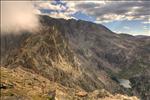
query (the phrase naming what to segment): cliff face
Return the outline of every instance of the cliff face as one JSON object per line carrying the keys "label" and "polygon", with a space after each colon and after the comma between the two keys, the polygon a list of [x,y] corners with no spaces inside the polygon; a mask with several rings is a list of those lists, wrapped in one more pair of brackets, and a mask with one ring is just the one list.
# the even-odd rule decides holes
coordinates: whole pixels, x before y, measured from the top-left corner
{"label": "cliff face", "polygon": [[[136,71],[133,69],[140,68],[136,70],[138,71],[140,70],[142,71],[149,68],[150,62],[149,64],[150,58],[150,37],[138,36],[136,37],[128,35],[123,34],[119,35],[112,32],[110,30],[103,26],[99,24],[94,24],[90,22],[87,22],[79,20],[78,21],[72,20],[67,20],[60,19],[56,20],[48,17],[46,16],[42,16],[41,21],[44,25],[51,26],[56,26],[60,32],[62,32],[66,36],[69,41],[69,43],[70,47],[74,50],[76,54],[80,56],[82,61],[88,63],[87,67],[91,65],[95,68],[107,68],[115,73],[117,73],[121,72],[122,69],[124,71],[122,72],[127,72],[128,70],[127,69],[134,71]],[[133,74],[125,73],[119,73],[122,75],[122,76],[126,76],[126,78],[132,77],[136,74],[140,74],[142,72],[133,72]],[[125,74],[126,75],[123,75],[121,74]]]}
{"label": "cliff face", "polygon": [[[28,72],[38,74],[38,75],[47,79],[51,82],[60,84],[68,88],[73,88],[75,90],[81,90],[90,93],[98,89],[105,89],[112,93],[121,93],[131,95],[136,95],[140,97],[144,100],[149,100],[149,95],[144,95],[145,93],[142,89],[138,89],[138,87],[145,88],[146,81],[142,84],[140,83],[142,74],[146,76],[146,80],[150,74],[150,37],[139,36],[139,37],[122,34],[123,35],[116,34],[112,32],[104,26],[88,22],[82,21],[58,19],[54,19],[47,16],[38,16],[41,22],[41,26],[38,32],[34,33],[34,34],[26,32],[19,36],[12,36],[10,35],[1,37],[1,51],[2,55],[1,65],[10,68],[15,68],[21,66],[22,69]],[[123,79],[130,80],[131,84],[131,88],[126,88],[121,85],[118,80]],[[147,87],[149,87],[149,83],[146,88],[146,94],[149,90]],[[70,95],[66,91],[66,95]],[[97,100],[96,98],[92,100]],[[136,78],[138,81],[136,82]]]}
{"label": "cliff face", "polygon": [[60,83],[63,85],[74,88],[81,87],[87,91],[92,91],[98,88],[111,87],[115,87],[120,86],[116,84],[108,77],[107,77],[107,73],[103,72],[100,74],[104,74],[102,77],[106,77],[105,79],[112,83],[105,85],[107,84],[102,83],[102,81],[96,77],[96,75],[93,71],[95,70],[85,70],[86,66],[81,65],[80,61],[77,57],[74,52],[69,46],[63,35],[54,28],[56,27],[51,27],[43,26],[43,27],[39,32],[39,33],[31,35],[23,42],[21,46],[18,50],[16,54],[16,55],[6,57],[7,63],[6,61],[6,66],[15,67],[20,66],[20,65],[33,71],[47,78],[52,81]]}

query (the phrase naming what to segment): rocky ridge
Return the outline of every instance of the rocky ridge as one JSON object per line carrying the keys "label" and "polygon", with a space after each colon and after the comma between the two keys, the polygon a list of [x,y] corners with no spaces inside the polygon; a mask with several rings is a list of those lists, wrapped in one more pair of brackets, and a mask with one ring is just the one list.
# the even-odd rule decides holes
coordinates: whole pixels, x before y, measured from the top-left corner
{"label": "rocky ridge", "polygon": [[18,68],[10,69],[6,68],[1,66],[1,82],[0,86],[1,90],[1,100],[125,100],[123,99],[132,100],[140,100],[136,97],[130,97],[119,94],[112,95],[107,91],[103,89],[104,90],[97,90],[88,93],[81,89],[76,89],[65,87],[62,85],[51,81],[46,78],[42,77],[42,76],[32,72],[32,73],[26,70],[29,70],[24,68],[20,66],[16,67]]}

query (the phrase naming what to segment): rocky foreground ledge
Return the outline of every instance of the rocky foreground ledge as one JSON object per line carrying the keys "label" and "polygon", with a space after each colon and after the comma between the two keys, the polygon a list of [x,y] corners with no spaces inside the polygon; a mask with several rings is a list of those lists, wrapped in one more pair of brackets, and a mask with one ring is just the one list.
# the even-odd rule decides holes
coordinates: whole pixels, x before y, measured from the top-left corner
{"label": "rocky foreground ledge", "polygon": [[33,72],[27,71],[29,70],[22,68],[20,65],[19,67],[11,69],[3,67],[1,67],[1,74],[0,79],[1,77],[0,89],[1,87],[1,92],[0,97],[1,95],[1,100],[139,100],[138,98],[134,96],[130,97],[125,95],[117,94],[112,94],[105,90],[104,89],[100,90],[96,90],[92,92],[87,92],[79,88],[76,89],[65,87],[55,82],[50,81],[47,79]]}

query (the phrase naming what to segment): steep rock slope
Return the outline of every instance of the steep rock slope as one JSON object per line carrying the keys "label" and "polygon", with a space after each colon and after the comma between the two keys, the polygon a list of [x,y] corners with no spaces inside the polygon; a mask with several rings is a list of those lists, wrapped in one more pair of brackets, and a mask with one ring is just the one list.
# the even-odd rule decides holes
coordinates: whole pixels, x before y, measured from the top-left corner
{"label": "steep rock slope", "polygon": [[[15,67],[20,66],[24,67],[28,69],[28,71],[34,72],[54,82],[60,83],[62,85],[76,89],[81,88],[86,91],[92,91],[96,89],[104,88],[109,91],[115,93],[113,92],[125,93],[131,95],[137,95],[143,98],[143,93],[136,93],[137,89],[127,89],[119,85],[118,81],[115,80],[124,78],[131,79],[131,84],[137,87],[132,80],[132,76],[133,77],[145,74],[150,74],[150,37],[136,37],[124,34],[120,35],[114,33],[102,25],[92,23],[79,20],[78,21],[74,20],[54,19],[47,16],[39,16],[41,23],[40,31],[36,34],[25,35],[25,37],[22,35],[24,38],[20,40],[20,38],[16,39],[10,39],[14,41],[12,45],[13,48],[7,49],[5,45],[9,48],[7,45],[10,41],[6,39],[1,39],[4,45],[3,50],[4,52],[2,64],[8,67],[14,68]],[[148,95],[144,100],[149,100]],[[144,87],[141,83],[140,86]],[[12,49],[16,47],[16,50]],[[142,92],[140,89],[138,92]]]}
{"label": "steep rock slope", "polygon": [[[70,20],[58,19],[54,19],[47,16],[40,16],[41,20],[42,23],[47,26],[54,26],[65,35],[69,41],[69,44],[81,62],[82,65],[87,67],[84,67],[84,70],[94,72],[96,77],[102,82],[106,84],[107,84],[111,83],[103,77],[101,76],[108,76],[112,78],[113,79],[131,79],[131,84],[137,87],[139,87],[132,81],[132,77],[140,76],[144,74],[150,75],[150,37],[148,36],[134,36],[123,34],[116,34],[111,31],[105,27],[99,24],[95,24],[93,23],[80,20],[77,21],[72,19]],[[124,92],[127,91],[127,93],[132,95],[134,92],[134,90],[127,89],[126,88]],[[147,98],[141,98],[145,100],[146,100],[150,99],[148,95]],[[144,85],[140,84],[139,85],[144,88]],[[137,91],[142,93],[140,93],[141,94],[145,94],[141,91]],[[148,80],[148,82],[148,88],[150,83]],[[140,77],[137,79],[141,79]],[[137,95],[139,95],[139,94],[138,92]]]}
{"label": "steep rock slope", "polygon": [[132,84],[132,87],[134,90],[133,96],[134,94],[138,94],[139,96],[140,97],[144,100],[149,100],[150,98],[150,85],[149,87],[150,80],[150,76],[148,75],[139,75],[141,76],[137,76],[130,79]]}
{"label": "steep rock slope", "polygon": [[34,34],[27,38],[22,44],[21,48],[19,48],[17,54],[11,57],[10,56],[6,58],[8,60],[7,61],[6,65],[12,67],[22,66],[29,69],[47,78],[52,81],[57,82],[61,84],[69,87],[76,88],[80,87],[86,90],[87,91],[92,91],[96,89],[104,88],[109,89],[111,88],[112,90],[118,87],[120,87],[110,79],[105,72],[101,72],[104,73],[101,77],[106,77],[105,80],[109,80],[107,84],[101,83],[103,82],[96,77],[94,72],[86,70],[85,72],[83,67],[78,60],[78,58],[74,55],[73,51],[69,48],[64,36],[60,33],[53,27],[42,26],[42,29],[36,34]]}
{"label": "steep rock slope", "polygon": [[[106,76],[99,73],[106,72],[112,79],[116,78],[121,79],[130,79],[130,78],[145,74],[147,75],[146,77],[150,76],[150,37],[148,36],[134,36],[123,34],[116,34],[111,31],[102,25],[95,24],[90,22],[81,21],[81,20],[76,21],[72,19],[70,20],[58,19],[56,20],[52,18],[50,18],[46,16],[42,16],[41,18],[41,22],[45,25],[50,26],[56,26],[61,32],[65,33],[69,40],[69,44],[70,46],[73,50],[81,63],[84,67],[85,70],[91,70],[93,71],[89,73],[95,73],[95,76],[99,78],[103,83],[108,84],[106,83],[110,81],[104,81],[102,76]],[[131,95],[135,94],[141,96],[139,97],[144,97],[145,95],[140,95],[133,92],[137,90],[128,89],[124,90],[128,92],[126,93]],[[148,91],[141,92],[143,91],[137,91],[142,93],[139,94],[148,94],[149,89]],[[146,84],[142,81],[139,85],[143,88],[146,88],[141,84]],[[132,85],[135,85],[135,82],[130,81]],[[147,83],[149,87],[150,82],[148,80]],[[144,98],[140,98],[142,99],[147,100],[149,99]],[[149,98],[149,95],[146,95],[146,97]]]}
{"label": "steep rock slope", "polygon": [[[125,71],[125,69],[128,69],[134,71],[134,67],[145,70],[145,69],[149,69],[150,63],[150,37],[141,37],[143,36],[136,37],[128,35],[119,35],[114,33],[105,27],[99,24],[96,24],[79,20],[77,21],[72,19],[67,21],[63,19],[54,19],[47,16],[41,16],[41,22],[45,25],[50,26],[54,26],[56,27],[68,38],[70,46],[81,59],[79,60],[82,60],[83,64],[89,64],[86,66],[91,66],[92,64],[92,68],[107,68],[112,71],[116,73],[121,71],[121,70]],[[129,74],[128,78],[133,76],[131,75]],[[136,71],[135,73],[132,73],[135,75]],[[127,73],[125,76],[128,75]]]}

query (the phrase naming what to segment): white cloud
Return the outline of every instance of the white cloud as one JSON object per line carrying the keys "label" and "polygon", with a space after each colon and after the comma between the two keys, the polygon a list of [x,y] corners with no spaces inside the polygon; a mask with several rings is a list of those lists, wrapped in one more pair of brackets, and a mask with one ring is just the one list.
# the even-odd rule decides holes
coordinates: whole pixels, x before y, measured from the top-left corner
{"label": "white cloud", "polygon": [[55,10],[64,10],[65,8],[65,7],[59,4],[60,5],[53,5],[52,2],[48,1],[36,1],[38,2],[34,2],[36,8],[40,9],[44,9]]}
{"label": "white cloud", "polygon": [[143,24],[150,24],[150,21],[144,21]]}
{"label": "white cloud", "polygon": [[143,26],[143,28],[144,30],[148,30],[150,33],[150,26],[146,25],[147,26]]}
{"label": "white cloud", "polygon": [[42,14],[40,10],[38,9],[34,9],[34,13],[37,14],[41,15]]}
{"label": "white cloud", "polygon": [[113,31],[118,34],[122,33],[124,33],[118,30],[115,30],[117,31]]}
{"label": "white cloud", "polygon": [[[56,4],[54,6],[53,2],[55,1],[48,1],[36,2],[37,8],[38,9],[42,9],[57,10],[56,13],[44,13],[50,16],[57,17],[57,15],[62,18],[64,17],[66,19],[67,17],[67,19],[71,18],[71,15],[77,12],[81,12],[87,15],[92,16],[96,18],[96,23],[106,23],[114,21],[131,20],[141,20],[145,21],[142,23],[150,23],[146,20],[149,20],[149,10],[150,10],[149,6],[150,2],[144,1],[137,2],[135,1],[113,1],[109,0],[105,1],[101,0],[103,1],[84,0],[86,1],[60,1],[66,5]],[[64,12],[61,12],[61,10],[64,10]]]}
{"label": "white cloud", "polygon": [[35,11],[31,3],[32,2],[18,1],[1,1],[1,29],[2,33],[8,33],[12,32],[15,33],[15,34],[20,32],[21,31],[28,30],[26,31],[31,31],[35,30],[38,26],[38,19],[36,15],[34,13]]}
{"label": "white cloud", "polygon": [[51,12],[53,13],[49,14],[49,16],[54,18],[58,18],[71,19],[71,18],[76,19],[68,15],[66,15],[63,13]]}
{"label": "white cloud", "polygon": [[[64,5],[58,4],[54,4],[53,5],[54,1],[35,1],[34,3],[36,10],[37,8],[37,11],[38,15],[40,11],[40,15],[41,14],[43,15],[47,15],[54,18],[60,18],[69,19],[73,18],[76,19],[73,17],[69,15],[72,14],[76,11],[75,10],[73,6],[75,6],[73,4],[75,3],[70,3],[70,5],[68,2],[67,5],[69,4],[69,6],[70,7],[68,7]],[[40,9],[44,10],[48,10],[51,12],[44,12],[44,13],[39,10],[42,10]],[[67,2],[63,1],[61,2],[65,3]]]}
{"label": "white cloud", "polygon": [[105,22],[109,22],[117,20],[148,20],[149,16],[149,12],[150,10],[149,6],[150,2],[144,1],[139,2],[133,1],[96,1],[95,3],[91,1],[90,2],[84,1],[84,4],[83,2],[76,4],[75,3],[75,8],[79,10],[88,15],[89,15],[93,16],[97,18],[97,21]]}
{"label": "white cloud", "polygon": [[[36,1],[34,2],[35,6],[35,8],[39,10],[40,9],[53,10],[50,14],[49,12],[47,13],[42,13],[40,14],[45,14],[55,18],[61,18],[70,19],[75,17],[71,17],[71,14],[73,14],[79,11],[84,12],[84,9],[79,9],[81,8],[77,6],[84,3],[88,4],[92,3],[93,4],[98,4],[100,5],[105,4],[105,1],[93,1],[87,0],[89,1],[62,1],[60,2],[65,3],[65,5],[57,4],[54,5],[54,3],[53,5],[54,1]],[[63,10],[64,10],[64,12],[60,12]]]}
{"label": "white cloud", "polygon": [[122,28],[129,30],[130,28],[131,27],[125,26]]}

